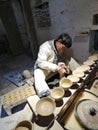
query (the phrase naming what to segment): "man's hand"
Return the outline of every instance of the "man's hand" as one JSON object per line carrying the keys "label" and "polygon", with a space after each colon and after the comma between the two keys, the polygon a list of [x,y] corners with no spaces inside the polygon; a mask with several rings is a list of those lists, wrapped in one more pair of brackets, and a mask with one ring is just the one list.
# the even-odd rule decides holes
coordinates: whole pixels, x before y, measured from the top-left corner
{"label": "man's hand", "polygon": [[65,73],[69,74],[70,72],[70,70],[67,66],[63,65],[61,66],[57,66],[56,70],[57,70],[58,73]]}
{"label": "man's hand", "polygon": [[71,73],[70,72],[70,68],[68,66],[64,66],[64,70],[65,69],[67,74]]}

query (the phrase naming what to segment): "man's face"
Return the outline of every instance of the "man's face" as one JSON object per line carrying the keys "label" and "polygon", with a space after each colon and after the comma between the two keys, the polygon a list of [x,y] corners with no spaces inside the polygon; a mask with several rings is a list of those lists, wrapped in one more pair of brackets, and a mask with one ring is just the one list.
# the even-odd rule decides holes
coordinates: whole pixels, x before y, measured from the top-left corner
{"label": "man's face", "polygon": [[59,53],[62,53],[67,47],[63,44],[60,42],[58,40],[56,46]]}

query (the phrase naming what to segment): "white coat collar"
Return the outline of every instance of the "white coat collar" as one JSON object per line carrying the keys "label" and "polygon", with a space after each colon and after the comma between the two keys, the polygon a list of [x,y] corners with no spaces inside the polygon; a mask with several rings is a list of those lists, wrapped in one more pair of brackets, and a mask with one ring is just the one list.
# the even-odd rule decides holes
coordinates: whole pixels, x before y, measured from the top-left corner
{"label": "white coat collar", "polygon": [[56,54],[58,53],[56,49],[54,44],[54,40],[50,40],[49,43],[52,48]]}

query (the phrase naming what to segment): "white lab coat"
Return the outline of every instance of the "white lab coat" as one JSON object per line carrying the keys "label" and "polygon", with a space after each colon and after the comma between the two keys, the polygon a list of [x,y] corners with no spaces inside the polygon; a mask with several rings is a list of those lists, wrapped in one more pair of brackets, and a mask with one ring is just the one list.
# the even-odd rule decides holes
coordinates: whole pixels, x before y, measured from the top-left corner
{"label": "white lab coat", "polygon": [[[51,73],[49,72],[54,72],[56,71],[57,63],[57,52],[54,45],[54,40],[50,40],[52,41],[47,41],[40,46],[37,60],[36,61],[34,68],[34,73],[35,83],[35,87],[38,95],[41,97],[41,95],[45,92],[50,91],[49,87],[46,82],[45,79],[46,81],[46,76],[49,76],[47,75]],[[74,68],[72,64],[73,62],[74,61],[77,67],[78,65],[79,64],[75,62],[73,58],[71,58],[71,61],[69,63],[70,67],[72,67],[71,71]]]}
{"label": "white lab coat", "polygon": [[46,70],[55,72],[56,71],[57,63],[57,55],[56,57],[57,52],[54,46],[54,40],[50,40],[52,41],[48,41],[41,45],[39,49],[38,57],[36,62],[35,67],[36,68],[38,64],[38,68],[39,67]]}

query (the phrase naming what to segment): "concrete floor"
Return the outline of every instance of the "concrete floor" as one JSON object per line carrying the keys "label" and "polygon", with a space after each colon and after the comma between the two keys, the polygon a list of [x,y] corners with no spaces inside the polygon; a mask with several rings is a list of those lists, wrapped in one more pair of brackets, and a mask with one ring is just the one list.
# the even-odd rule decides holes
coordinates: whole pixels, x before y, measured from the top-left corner
{"label": "concrete floor", "polygon": [[34,63],[33,58],[30,58],[32,57],[25,55],[27,54],[23,54],[15,57],[5,57],[0,59],[0,96],[10,91],[15,89],[16,87],[17,89],[17,86],[11,82],[4,78],[4,74],[6,74],[6,73],[19,68],[21,67],[25,67],[23,66]]}

